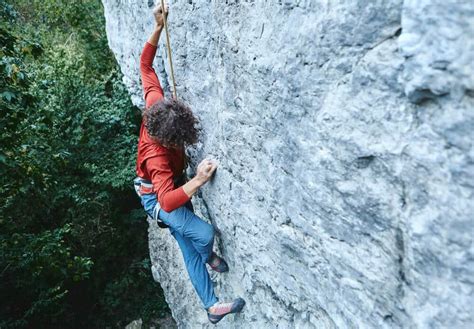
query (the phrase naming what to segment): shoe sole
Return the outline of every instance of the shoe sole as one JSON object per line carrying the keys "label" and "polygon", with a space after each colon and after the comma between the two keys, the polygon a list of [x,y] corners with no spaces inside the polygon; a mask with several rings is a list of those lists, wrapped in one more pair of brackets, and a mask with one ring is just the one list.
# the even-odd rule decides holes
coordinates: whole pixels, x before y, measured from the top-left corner
{"label": "shoe sole", "polygon": [[[246,303],[244,299],[240,298],[237,298],[235,303],[230,312],[222,315],[212,315],[208,313],[208,317],[209,321],[213,324],[216,324],[226,316],[226,315],[234,313],[238,313],[242,310]],[[211,318],[213,316],[216,318]]]}
{"label": "shoe sole", "polygon": [[214,267],[212,267],[209,263],[209,265],[213,271],[220,273],[228,272],[229,271],[229,267],[226,261],[222,258],[220,258],[221,260],[220,264],[218,266]]}
{"label": "shoe sole", "polygon": [[216,272],[221,273],[228,272],[229,270],[229,268],[227,264],[223,259],[220,264],[216,267],[212,267],[211,265],[211,269],[215,271]]}

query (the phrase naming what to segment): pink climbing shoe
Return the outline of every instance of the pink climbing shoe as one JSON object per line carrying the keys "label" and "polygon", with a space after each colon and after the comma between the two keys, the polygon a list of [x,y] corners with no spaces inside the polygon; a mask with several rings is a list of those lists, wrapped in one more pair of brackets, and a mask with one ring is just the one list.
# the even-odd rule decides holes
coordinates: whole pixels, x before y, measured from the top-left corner
{"label": "pink climbing shoe", "polygon": [[218,322],[228,314],[241,312],[242,309],[245,305],[245,300],[241,298],[238,298],[233,301],[228,303],[222,303],[218,302],[213,305],[207,309],[208,317],[209,321],[214,324],[218,323]]}
{"label": "pink climbing shoe", "polygon": [[211,256],[208,262],[212,270],[213,270],[220,273],[227,272],[229,269],[228,265],[225,260],[217,255],[216,253],[212,252]]}

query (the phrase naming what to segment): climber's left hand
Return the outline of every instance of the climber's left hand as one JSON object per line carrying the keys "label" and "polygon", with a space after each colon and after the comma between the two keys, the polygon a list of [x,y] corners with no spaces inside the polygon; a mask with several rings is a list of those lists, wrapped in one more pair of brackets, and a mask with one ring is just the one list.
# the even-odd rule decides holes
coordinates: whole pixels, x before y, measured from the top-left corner
{"label": "climber's left hand", "polygon": [[[163,27],[164,25],[163,14],[162,10],[161,5],[158,5],[153,11],[157,27]],[[169,7],[166,3],[165,6],[165,13],[166,19],[168,18],[169,8]]]}

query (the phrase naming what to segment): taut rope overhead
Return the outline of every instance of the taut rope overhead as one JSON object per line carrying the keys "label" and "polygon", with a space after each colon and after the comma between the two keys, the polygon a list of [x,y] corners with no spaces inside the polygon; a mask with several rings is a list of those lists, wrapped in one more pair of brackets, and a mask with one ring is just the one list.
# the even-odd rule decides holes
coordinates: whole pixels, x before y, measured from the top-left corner
{"label": "taut rope overhead", "polygon": [[176,85],[175,81],[174,72],[173,66],[171,49],[170,40],[167,22],[167,18],[165,12],[166,12],[165,8],[165,4],[164,0],[161,0],[162,15],[163,15],[164,24],[166,36],[166,43],[167,49],[170,68],[171,77],[173,86],[173,99],[177,99]]}

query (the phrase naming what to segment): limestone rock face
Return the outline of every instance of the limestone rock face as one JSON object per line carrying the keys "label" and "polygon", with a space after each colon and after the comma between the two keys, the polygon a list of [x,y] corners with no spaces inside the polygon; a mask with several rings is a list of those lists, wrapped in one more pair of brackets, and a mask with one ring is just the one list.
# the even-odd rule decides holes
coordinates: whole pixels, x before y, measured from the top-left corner
{"label": "limestone rock face", "polygon": [[[169,23],[179,97],[189,103],[200,119],[203,130],[202,142],[190,151],[193,166],[204,156],[212,156],[221,163],[215,177],[193,200],[197,213],[214,225],[219,232],[216,244],[230,265],[230,273],[212,276],[220,300],[243,296],[248,303],[242,314],[225,318],[216,327],[233,328],[466,328],[473,324],[474,249],[473,240],[474,22],[474,9],[471,1],[415,0],[394,0],[208,1],[171,1]],[[134,104],[143,106],[138,63],[141,49],[153,27],[152,1],[103,0],[109,43],[123,71]],[[179,328],[212,328],[189,281],[178,246],[168,232],[150,223],[149,235],[154,277],[161,282]],[[167,59],[162,45],[155,65],[165,89],[169,87]]]}

